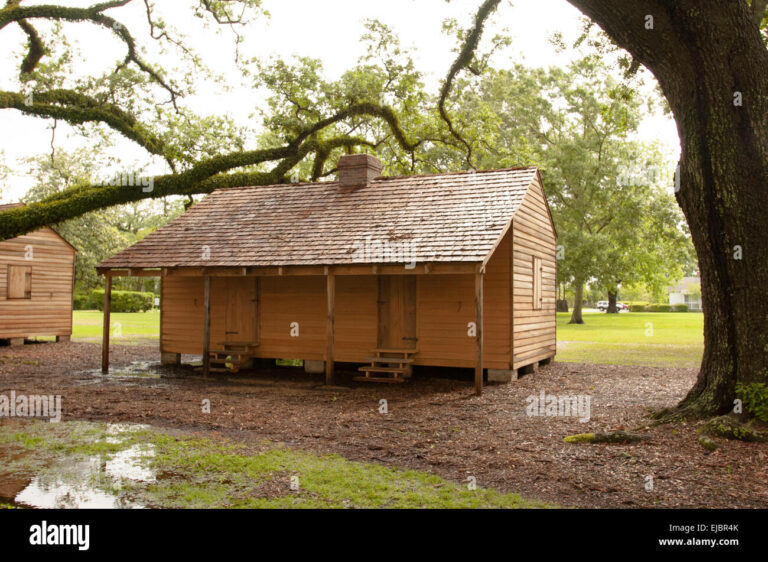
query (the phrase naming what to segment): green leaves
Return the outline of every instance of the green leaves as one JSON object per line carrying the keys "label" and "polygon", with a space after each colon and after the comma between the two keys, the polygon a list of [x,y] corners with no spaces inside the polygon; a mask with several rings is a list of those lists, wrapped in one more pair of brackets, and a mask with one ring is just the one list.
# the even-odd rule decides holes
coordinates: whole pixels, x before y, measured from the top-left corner
{"label": "green leaves", "polygon": [[597,56],[587,55],[577,60],[567,69],[529,69],[519,65],[507,70],[491,70],[480,78],[457,82],[452,115],[456,126],[470,143],[479,167],[488,168],[535,164],[543,169],[545,186],[564,254],[558,265],[559,281],[576,284],[593,281],[606,288],[614,289],[621,283],[646,283],[654,287],[682,275],[682,267],[692,250],[683,219],[673,198],[664,189],[671,184],[671,165],[657,147],[632,140],[644,112],[643,102],[631,83],[618,80]]}

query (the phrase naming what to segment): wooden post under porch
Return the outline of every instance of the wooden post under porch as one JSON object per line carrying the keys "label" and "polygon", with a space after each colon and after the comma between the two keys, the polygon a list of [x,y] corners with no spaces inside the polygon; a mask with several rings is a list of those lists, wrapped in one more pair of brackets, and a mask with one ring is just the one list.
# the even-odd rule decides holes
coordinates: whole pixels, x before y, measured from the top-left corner
{"label": "wooden post under porch", "polygon": [[103,330],[102,353],[102,373],[107,374],[109,371],[109,355],[110,335],[111,301],[112,277],[111,275],[107,274],[105,278],[104,306],[103,313]]}
{"label": "wooden post under porch", "polygon": [[476,396],[482,395],[483,383],[483,311],[484,300],[483,297],[484,273],[484,268],[480,268],[475,274],[475,314],[476,336],[476,359],[474,383]]}
{"label": "wooden post under porch", "polygon": [[211,295],[211,276],[204,276],[204,308],[202,354],[203,366],[203,376],[208,377],[210,373],[210,335],[211,317],[210,313]]}
{"label": "wooden post under porch", "polygon": [[334,318],[335,308],[335,274],[332,268],[326,266],[325,270],[326,274],[327,304],[327,342],[326,347],[325,384],[329,385],[333,384],[334,376],[334,327],[335,322]]}

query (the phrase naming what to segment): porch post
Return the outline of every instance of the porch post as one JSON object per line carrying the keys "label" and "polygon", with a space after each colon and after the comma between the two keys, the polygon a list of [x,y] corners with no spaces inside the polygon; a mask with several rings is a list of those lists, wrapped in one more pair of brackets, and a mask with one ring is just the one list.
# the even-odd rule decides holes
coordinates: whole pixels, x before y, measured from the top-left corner
{"label": "porch post", "polygon": [[334,320],[335,298],[335,276],[333,271],[328,267],[326,268],[327,290],[327,336],[326,359],[325,383],[329,385],[333,383],[334,373]]}
{"label": "porch post", "polygon": [[476,351],[475,382],[475,394],[479,396],[482,394],[483,380],[483,281],[484,273],[483,269],[478,269],[475,275],[475,297]]}
{"label": "porch post", "polygon": [[204,315],[203,338],[203,347],[202,351],[203,357],[203,376],[208,378],[210,370],[210,292],[211,278],[207,274],[204,278]]}
{"label": "porch post", "polygon": [[109,356],[110,334],[111,300],[112,276],[108,270],[105,274],[105,290],[104,297],[103,320],[102,362],[102,373],[107,374],[109,371]]}

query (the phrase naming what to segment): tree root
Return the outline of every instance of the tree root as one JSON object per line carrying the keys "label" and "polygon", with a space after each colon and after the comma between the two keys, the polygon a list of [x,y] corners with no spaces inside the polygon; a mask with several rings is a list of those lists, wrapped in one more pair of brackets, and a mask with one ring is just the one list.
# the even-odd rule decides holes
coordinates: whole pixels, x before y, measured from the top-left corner
{"label": "tree root", "polygon": [[676,406],[655,411],[651,411],[650,416],[653,421],[650,425],[654,427],[660,425],[668,423],[683,422],[707,419],[728,413],[707,403],[697,397],[692,398],[690,395]]}
{"label": "tree root", "polygon": [[688,404],[690,405],[678,406],[671,408],[667,408],[651,412],[650,416],[653,421],[649,425],[654,427],[668,423],[685,422],[709,417],[713,414],[706,414],[703,409],[697,406]]}
{"label": "tree root", "polygon": [[768,442],[768,431],[757,428],[749,422],[743,422],[731,414],[710,419],[699,431],[709,436],[749,442]]}
{"label": "tree root", "polygon": [[650,439],[649,435],[633,433],[629,433],[622,431],[605,433],[588,433],[566,436],[563,440],[568,443],[601,443],[624,444],[634,443]]}

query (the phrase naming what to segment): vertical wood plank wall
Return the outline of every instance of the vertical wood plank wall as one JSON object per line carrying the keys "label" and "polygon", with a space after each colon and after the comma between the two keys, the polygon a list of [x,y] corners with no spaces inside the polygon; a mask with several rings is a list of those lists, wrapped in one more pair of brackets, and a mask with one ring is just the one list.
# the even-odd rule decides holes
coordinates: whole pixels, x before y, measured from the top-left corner
{"label": "vertical wood plank wall", "polygon": [[[204,287],[202,278],[168,276],[163,279],[163,293],[161,301],[162,313],[161,340],[161,351],[166,352],[194,354],[201,354],[203,335],[203,309]],[[218,318],[212,318],[212,327],[218,323]]]}
{"label": "vertical wood plank wall", "polygon": [[371,350],[377,348],[378,312],[377,302],[378,294],[378,283],[376,275],[369,276],[337,276],[336,281],[334,354],[337,361],[344,362],[358,362],[371,356]]}
{"label": "vertical wood plank wall", "polygon": [[[17,338],[35,336],[70,336],[72,332],[72,305],[75,250],[65,242],[51,229],[45,228],[26,235],[0,242],[0,338]],[[31,267],[31,299],[8,299],[8,265],[27,267]],[[28,261],[25,257],[27,245],[32,247],[33,259]]]}
{"label": "vertical wood plank wall", "polygon": [[[327,289],[325,276],[312,276],[308,277],[263,277],[261,283],[261,307],[262,311],[259,356],[277,358],[323,360],[326,352],[327,328]],[[292,323],[297,323],[299,336],[291,335]]]}
{"label": "vertical wood plank wall", "polygon": [[[555,310],[556,288],[556,237],[550,222],[542,188],[537,180],[526,195],[513,220],[514,313],[514,355],[511,368],[516,369],[520,367],[556,355],[556,314]],[[535,309],[533,305],[534,292],[533,271],[534,257],[541,260],[542,281],[541,286],[541,309]]]}
{"label": "vertical wood plank wall", "polygon": [[[426,275],[418,276],[417,300],[418,304],[417,321],[418,335],[416,365],[450,366],[471,368],[475,366],[475,339],[468,334],[469,323],[475,321],[475,283],[474,274],[468,275]],[[508,369],[510,360],[510,324],[509,320],[510,282],[509,254],[511,235],[504,237],[486,266],[486,273],[484,277],[484,349],[483,360],[485,368]]]}

